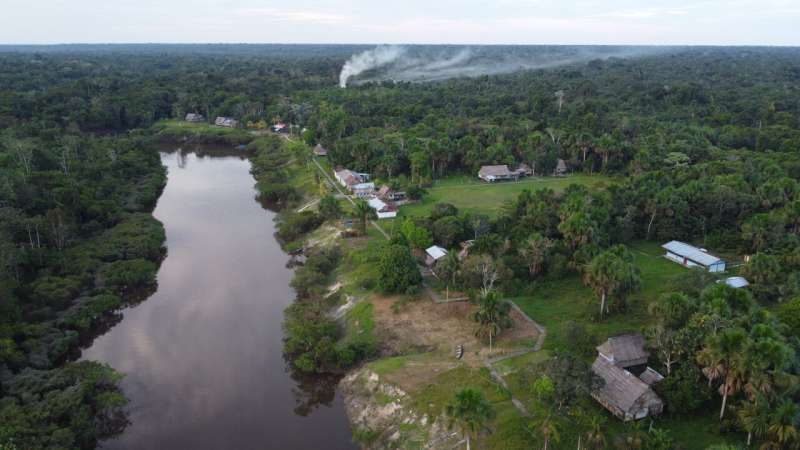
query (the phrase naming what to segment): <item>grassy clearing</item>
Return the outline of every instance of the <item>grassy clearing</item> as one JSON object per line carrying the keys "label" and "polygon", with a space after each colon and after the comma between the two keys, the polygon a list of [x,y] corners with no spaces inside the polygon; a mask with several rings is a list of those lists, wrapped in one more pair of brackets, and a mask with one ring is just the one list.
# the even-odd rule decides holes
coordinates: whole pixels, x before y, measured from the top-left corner
{"label": "grassy clearing", "polygon": [[245,143],[253,140],[253,135],[247,131],[242,129],[238,129],[219,127],[206,123],[191,123],[179,120],[162,120],[153,125],[152,128],[158,136],[168,139],[188,139],[195,142],[204,143],[236,144]]}
{"label": "grassy clearing", "polygon": [[470,177],[450,177],[437,181],[428,191],[422,202],[403,206],[400,211],[406,216],[425,216],[429,214],[435,204],[444,202],[453,204],[461,210],[494,216],[498,213],[504,202],[514,199],[525,189],[534,190],[549,188],[557,192],[563,191],[566,187],[572,184],[584,185],[591,188],[602,188],[613,182],[614,178],[598,175],[591,176],[583,175],[573,175],[568,177],[559,178],[553,177],[536,177],[526,178],[516,182],[504,182],[489,184]]}
{"label": "grassy clearing", "polygon": [[629,306],[627,311],[612,314],[600,322],[593,319],[599,304],[590,288],[584,285],[580,277],[576,275],[556,281],[540,283],[537,287],[534,295],[514,299],[518,306],[530,316],[548,329],[548,335],[544,345],[545,350],[563,348],[562,325],[568,321],[582,323],[601,340],[617,334],[638,331],[648,324],[647,305],[668,290],[669,285],[674,278],[688,270],[661,257],[661,249],[657,244],[641,242],[631,246],[635,261],[641,272],[642,290],[629,298]]}

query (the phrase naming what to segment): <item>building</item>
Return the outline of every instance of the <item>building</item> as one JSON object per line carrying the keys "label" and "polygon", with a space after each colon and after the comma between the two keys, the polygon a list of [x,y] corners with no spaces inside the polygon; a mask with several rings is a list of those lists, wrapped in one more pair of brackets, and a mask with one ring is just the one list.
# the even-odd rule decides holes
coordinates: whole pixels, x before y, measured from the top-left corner
{"label": "building", "polygon": [[368,201],[369,206],[375,210],[377,215],[378,219],[395,218],[397,214],[397,209],[394,205],[390,203],[386,203],[380,199],[376,197],[371,197]]}
{"label": "building", "polygon": [[369,181],[369,174],[359,173],[346,169],[334,170],[334,177],[339,183],[353,193],[357,198],[366,198],[374,196],[375,190],[375,184]]}
{"label": "building", "polygon": [[237,128],[238,126],[238,121],[232,118],[220,116],[216,118],[215,123],[216,126],[231,128]]}
{"label": "building", "polygon": [[186,122],[195,123],[200,123],[205,122],[205,118],[201,114],[191,113],[187,113],[185,119]]}
{"label": "building", "polygon": [[319,157],[323,157],[327,156],[328,152],[328,150],[324,148],[321,144],[318,143],[314,148],[313,151],[314,155],[318,156]]}
{"label": "building", "polygon": [[392,190],[388,185],[383,185],[377,190],[376,196],[382,199],[388,201],[400,201],[405,200],[406,196],[406,192]]}
{"label": "building", "polygon": [[567,167],[566,162],[562,159],[558,159],[557,162],[556,167],[554,170],[554,176],[557,176],[562,177],[567,175]]}
{"label": "building", "polygon": [[289,127],[285,123],[279,122],[274,124],[271,128],[273,132],[278,133],[288,133],[289,131]]}
{"label": "building", "polygon": [[443,248],[436,245],[434,245],[426,249],[426,254],[425,263],[428,267],[432,267],[434,265],[448,254],[447,250]]}
{"label": "building", "polygon": [[515,171],[520,177],[528,176],[532,176],[533,174],[533,170],[528,164],[522,163],[521,163]]}
{"label": "building", "polygon": [[739,289],[744,288],[749,286],[749,282],[743,277],[739,276],[735,276],[733,277],[729,277],[724,280],[719,280],[718,283],[723,283],[733,288]]}
{"label": "building", "polygon": [[478,173],[479,178],[487,182],[491,182],[511,180],[517,180],[520,176],[518,172],[510,170],[507,165],[490,165],[486,166],[482,166]]}
{"label": "building", "polygon": [[598,347],[598,355],[592,366],[593,372],[604,380],[604,385],[592,392],[591,396],[617,417],[625,421],[641,419],[646,417],[660,414],[663,410],[663,402],[650,386],[664,379],[660,373],[647,366],[648,354],[644,348],[645,338],[640,334],[628,334],[610,338]]}
{"label": "building", "polygon": [[713,273],[724,272],[726,268],[725,261],[714,255],[707,253],[707,251],[679,241],[671,241],[661,246],[666,250],[665,257],[686,267],[701,267],[708,271]]}

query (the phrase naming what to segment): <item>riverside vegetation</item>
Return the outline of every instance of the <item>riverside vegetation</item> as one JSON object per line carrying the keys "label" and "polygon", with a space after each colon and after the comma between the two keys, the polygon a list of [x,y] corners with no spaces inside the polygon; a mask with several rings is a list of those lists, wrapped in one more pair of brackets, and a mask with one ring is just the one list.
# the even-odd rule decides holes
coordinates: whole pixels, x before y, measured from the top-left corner
{"label": "riverside vegetation", "polygon": [[[164,231],[146,214],[164,181],[157,155],[141,132],[101,136],[153,125],[151,134],[247,145],[262,200],[282,207],[278,236],[289,251],[308,246],[307,261],[292,281],[299,298],[286,312],[286,353],[296,371],[341,373],[361,362],[382,381],[371,403],[395,405],[426,417],[390,431],[356,425],[354,435],[364,446],[415,445],[429,441],[431,421],[446,423],[479,447],[729,448],[754,442],[769,449],[798,446],[798,308],[800,293],[800,158],[800,54],[793,48],[678,48],[639,58],[598,60],[549,69],[431,83],[367,83],[347,90],[335,87],[339,68],[354,48],[336,47],[265,47],[260,55],[232,45],[223,56],[212,49],[119,48],[127,57],[80,47],[54,53],[0,55],[0,126],[3,130],[0,195],[3,215],[2,274],[0,444],[19,447],[88,448],[117,427],[122,397],[114,387],[115,373],[93,363],[63,364],[81,334],[153,279]],[[457,252],[459,241],[474,239],[469,257],[442,265],[440,278],[426,281],[433,290],[464,291],[486,306],[473,326],[481,338],[500,346],[507,331],[503,303],[507,298],[549,330],[542,350],[499,363],[508,388],[491,381],[485,369],[464,365],[440,372],[424,385],[387,389],[384,384],[435,363],[424,347],[390,348],[377,325],[379,297],[391,298],[398,315],[415,304],[421,280],[412,255],[434,243]],[[667,376],[656,388],[666,404],[666,413],[650,426],[619,424],[587,396],[596,383],[588,369],[594,346],[609,336],[634,331],[646,333],[651,364]],[[311,161],[310,146],[320,142],[329,149],[329,164],[366,172],[394,187],[429,196],[385,224],[392,238],[386,241],[369,227],[361,238],[337,240],[340,216],[362,221],[364,212],[333,197]],[[691,241],[722,253],[751,284],[749,290],[733,290],[709,274],[687,270],[660,258],[657,243],[672,239]],[[453,188],[484,164],[521,164],[532,165],[539,177],[529,184],[474,186],[466,199]],[[249,127],[248,132],[176,123],[187,112],[234,116]],[[267,135],[263,130],[277,119],[306,130],[291,142]],[[344,315],[343,327],[328,313],[353,299],[363,298]],[[573,176],[556,180],[548,178],[560,158]],[[293,210],[315,197],[323,198],[317,208]],[[528,417],[511,405],[511,396],[526,406]]]}

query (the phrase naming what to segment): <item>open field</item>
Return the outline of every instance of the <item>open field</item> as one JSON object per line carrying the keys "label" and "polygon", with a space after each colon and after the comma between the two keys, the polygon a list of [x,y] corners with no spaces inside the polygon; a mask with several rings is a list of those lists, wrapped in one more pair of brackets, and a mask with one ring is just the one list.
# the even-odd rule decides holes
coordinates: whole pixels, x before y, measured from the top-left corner
{"label": "open field", "polygon": [[493,216],[497,214],[504,202],[514,199],[525,189],[534,190],[549,188],[557,192],[563,191],[566,187],[572,184],[584,185],[593,188],[602,188],[613,182],[613,178],[600,175],[571,175],[567,177],[535,177],[525,178],[515,182],[500,182],[491,184],[469,177],[450,177],[435,182],[434,186],[428,189],[428,193],[420,203],[412,204],[401,207],[401,213],[410,216],[421,216],[429,214],[435,204],[444,202],[453,204],[461,210],[486,214]]}

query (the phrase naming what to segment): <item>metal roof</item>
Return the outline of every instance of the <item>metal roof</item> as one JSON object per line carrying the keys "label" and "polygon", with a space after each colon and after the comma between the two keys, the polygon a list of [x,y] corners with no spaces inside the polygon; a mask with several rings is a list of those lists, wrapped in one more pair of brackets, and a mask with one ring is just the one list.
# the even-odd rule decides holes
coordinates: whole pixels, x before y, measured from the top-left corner
{"label": "metal roof", "polygon": [[730,277],[724,280],[725,284],[731,287],[736,288],[743,288],[749,286],[749,283],[744,277],[737,276],[733,277]]}
{"label": "metal roof", "polygon": [[372,197],[368,201],[369,206],[378,211],[381,211],[388,205],[376,197]]}
{"label": "metal roof", "polygon": [[679,241],[671,241],[661,246],[666,250],[679,256],[687,258],[694,262],[705,266],[709,266],[722,261],[721,259],[708,253],[701,249]]}
{"label": "metal roof", "polygon": [[435,245],[426,249],[426,253],[430,256],[435,260],[437,260],[443,257],[448,253],[446,249],[443,248],[436,245]]}

